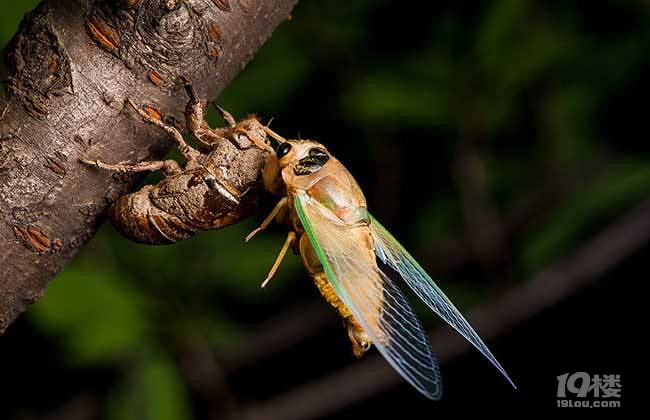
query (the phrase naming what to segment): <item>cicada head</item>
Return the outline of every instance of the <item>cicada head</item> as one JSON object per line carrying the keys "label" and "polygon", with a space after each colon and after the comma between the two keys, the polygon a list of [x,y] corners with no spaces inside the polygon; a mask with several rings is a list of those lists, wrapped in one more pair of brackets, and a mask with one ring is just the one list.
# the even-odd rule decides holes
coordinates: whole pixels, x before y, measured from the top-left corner
{"label": "cicada head", "polygon": [[276,153],[269,157],[266,162],[263,176],[265,188],[270,192],[277,195],[285,194],[286,190],[286,184],[290,179],[294,180],[298,177],[305,177],[306,183],[311,183],[308,176],[317,173],[332,157],[324,145],[312,140],[286,140],[270,130],[266,131],[277,143],[274,148]]}

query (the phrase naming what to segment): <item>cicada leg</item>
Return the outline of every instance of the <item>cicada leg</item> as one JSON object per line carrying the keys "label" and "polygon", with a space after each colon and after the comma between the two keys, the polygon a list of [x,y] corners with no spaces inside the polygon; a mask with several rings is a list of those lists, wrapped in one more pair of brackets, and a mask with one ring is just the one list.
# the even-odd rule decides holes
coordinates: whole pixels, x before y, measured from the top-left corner
{"label": "cicada leg", "polygon": [[[218,138],[225,138],[230,141],[239,149],[245,149],[246,147],[239,143],[238,136],[235,134],[242,134],[256,146],[262,150],[266,150],[272,153],[274,152],[273,148],[267,144],[264,140],[258,137],[254,132],[243,127],[238,127],[234,117],[227,111],[216,103],[212,104],[230,127],[224,128],[211,129],[210,132]],[[231,135],[226,135],[228,133]]]}
{"label": "cicada leg", "polygon": [[231,143],[237,148],[242,150],[247,148],[245,145],[240,143],[237,134],[238,133],[244,134],[251,142],[261,149],[273,152],[273,149],[251,131],[238,127],[234,117],[227,111],[218,105],[213,103],[214,106],[228,125],[228,127],[222,128],[211,128],[203,118],[205,108],[204,102],[199,99],[191,85],[185,80],[185,88],[190,99],[186,107],[185,114],[187,127],[192,136],[203,146],[210,150],[216,147],[220,142],[227,141]]}
{"label": "cicada leg", "polygon": [[[263,289],[273,277],[290,246],[295,246],[296,236],[295,232],[290,231],[280,252],[266,278],[261,285]],[[269,215],[264,220],[259,227],[254,230],[246,236],[245,241],[247,243],[259,232],[267,228],[270,223],[287,207],[287,198],[283,197],[276,205]]]}
{"label": "cicada leg", "polygon": [[135,163],[122,162],[114,164],[107,163],[99,160],[90,160],[82,158],[80,161],[91,166],[110,171],[128,173],[151,172],[161,170],[167,175],[174,175],[181,172],[181,167],[175,160],[153,161],[146,161]]}
{"label": "cicada leg", "polygon": [[200,145],[210,150],[217,146],[221,141],[229,141],[226,135],[222,135],[220,131],[211,129],[204,118],[205,105],[196,94],[193,88],[189,83],[185,81],[185,88],[190,99],[185,110],[186,124],[189,131],[193,138],[198,141]]}
{"label": "cicada leg", "polygon": [[266,229],[271,222],[277,217],[280,212],[286,208],[287,204],[287,198],[283,197],[276,205],[269,215],[263,221],[260,226],[255,229],[246,236],[245,241],[247,243],[258,233]]}
{"label": "cicada leg", "polygon": [[261,285],[261,288],[264,288],[273,277],[275,274],[286,254],[289,248],[289,247],[293,245],[296,239],[296,234],[292,231],[290,231],[287,236],[282,248],[275,261],[266,278]]}
{"label": "cicada leg", "polygon": [[175,142],[180,152],[188,163],[191,162],[195,162],[201,153],[186,143],[180,131],[174,127],[163,122],[161,119],[155,118],[150,115],[144,110],[139,107],[129,98],[128,102],[139,115],[147,122],[155,125],[165,130]]}

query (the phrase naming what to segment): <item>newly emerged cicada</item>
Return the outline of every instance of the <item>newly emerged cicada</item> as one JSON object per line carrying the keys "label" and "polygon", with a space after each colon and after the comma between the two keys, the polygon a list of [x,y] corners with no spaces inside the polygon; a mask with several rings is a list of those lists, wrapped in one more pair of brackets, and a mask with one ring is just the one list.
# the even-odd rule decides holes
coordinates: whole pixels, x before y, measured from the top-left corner
{"label": "newly emerged cicada", "polygon": [[442,391],[439,367],[424,330],[405,297],[394,282],[394,276],[400,277],[431,309],[452,326],[488,358],[514,387],[514,383],[478,335],[446,296],[417,262],[381,224],[368,212],[363,192],[348,170],[321,144],[310,140],[286,140],[266,127],[265,129],[277,142],[276,153],[267,159],[263,175],[265,189],[282,197],[269,216],[247,237],[247,241],[275,220],[288,226],[289,234],[262,287],[266,285],[273,276],[289,248],[300,254],[304,265],[324,297],[340,314],[347,326],[355,355],[360,356],[373,344],[400,375],[428,398],[439,399]]}

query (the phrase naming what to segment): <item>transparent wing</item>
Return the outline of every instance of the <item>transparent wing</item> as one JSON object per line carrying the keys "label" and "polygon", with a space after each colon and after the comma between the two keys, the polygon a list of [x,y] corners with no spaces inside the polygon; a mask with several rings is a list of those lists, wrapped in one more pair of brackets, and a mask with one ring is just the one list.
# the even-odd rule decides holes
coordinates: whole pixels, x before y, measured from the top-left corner
{"label": "transparent wing", "polygon": [[372,215],[370,227],[375,246],[375,251],[378,258],[399,273],[402,278],[417,295],[421,299],[438,315],[453,327],[471,343],[500,371],[512,386],[516,389],[515,385],[506,372],[471,326],[447,297],[418,263],[404,248]]}
{"label": "transparent wing", "polygon": [[403,294],[388,277],[376,266],[374,252],[365,246],[358,231],[354,232],[350,227],[336,223],[329,210],[305,193],[295,196],[295,207],[308,237],[323,267],[328,279],[339,297],[362,326],[379,351],[397,372],[424,395],[432,399],[440,399],[442,387],[438,363],[431,349],[427,336]]}

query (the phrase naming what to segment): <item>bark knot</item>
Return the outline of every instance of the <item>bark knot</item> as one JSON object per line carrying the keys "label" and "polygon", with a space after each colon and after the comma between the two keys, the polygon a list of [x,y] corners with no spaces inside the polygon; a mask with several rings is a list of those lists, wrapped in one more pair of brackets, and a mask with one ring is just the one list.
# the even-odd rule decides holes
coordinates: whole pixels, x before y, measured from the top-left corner
{"label": "bark knot", "polygon": [[[156,86],[173,85],[183,73],[183,69],[186,64],[186,56],[196,56],[197,49],[201,51],[200,57],[208,61],[217,61],[223,49],[223,39],[218,25],[204,17],[206,7],[214,7],[211,0],[196,0],[191,2],[176,0],[142,0],[135,2],[124,2],[119,3],[98,1],[86,16],[86,31],[99,47],[119,58],[127,68],[145,77]],[[229,3],[218,2],[222,6]]]}

